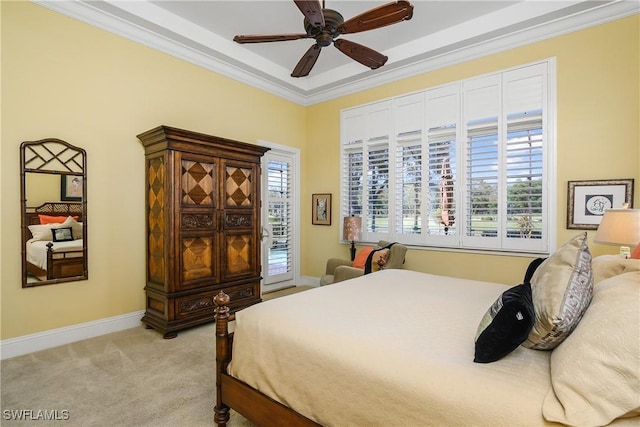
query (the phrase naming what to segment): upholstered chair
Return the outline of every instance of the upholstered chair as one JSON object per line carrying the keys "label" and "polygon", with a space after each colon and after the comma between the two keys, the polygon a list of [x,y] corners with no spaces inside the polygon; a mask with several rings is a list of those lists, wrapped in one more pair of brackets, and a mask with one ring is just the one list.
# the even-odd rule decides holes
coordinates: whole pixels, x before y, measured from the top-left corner
{"label": "upholstered chair", "polygon": [[[327,261],[325,274],[320,278],[320,285],[326,285],[361,276],[365,274],[364,268],[354,267],[354,262],[348,260],[336,258],[332,258]],[[384,269],[399,269],[403,268],[407,247],[399,243],[394,243],[389,249],[384,265]],[[390,242],[380,240],[376,246],[382,248],[388,246]]]}

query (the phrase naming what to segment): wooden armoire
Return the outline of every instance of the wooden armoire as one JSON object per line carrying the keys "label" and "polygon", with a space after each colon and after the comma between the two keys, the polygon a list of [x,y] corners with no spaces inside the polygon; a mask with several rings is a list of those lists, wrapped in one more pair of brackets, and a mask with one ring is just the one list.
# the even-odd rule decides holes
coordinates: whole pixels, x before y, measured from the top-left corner
{"label": "wooden armoire", "polygon": [[157,329],[166,338],[174,338],[179,330],[214,320],[214,297],[222,290],[231,297],[231,310],[236,311],[260,301],[261,266],[260,261],[260,200],[261,158],[268,148],[166,126],[160,126],[137,136],[145,148],[146,183],[147,275],[145,288],[146,310],[142,320],[148,327]]}

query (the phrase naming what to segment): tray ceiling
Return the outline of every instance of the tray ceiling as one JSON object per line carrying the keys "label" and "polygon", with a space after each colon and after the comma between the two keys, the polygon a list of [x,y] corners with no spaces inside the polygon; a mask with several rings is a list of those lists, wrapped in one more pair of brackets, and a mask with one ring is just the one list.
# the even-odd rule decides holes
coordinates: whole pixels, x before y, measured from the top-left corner
{"label": "tray ceiling", "polygon": [[[147,1],[64,1],[34,0],[38,4],[196,64],[303,105],[309,105],[381,84],[595,25],[639,12],[640,4],[636,0],[605,1],[529,0],[515,1],[499,0],[495,1],[475,0],[459,1],[413,0],[414,12],[411,20],[367,32],[345,35],[344,38],[367,46],[389,56],[387,64],[374,71],[352,60],[332,46],[324,47],[310,75],[302,78],[291,78],[290,74],[296,63],[313,43],[313,39],[241,45],[231,41],[235,34],[260,34],[303,33],[303,16],[292,0],[235,1]],[[339,11],[346,19],[389,1],[362,1],[326,0],[325,7]]]}

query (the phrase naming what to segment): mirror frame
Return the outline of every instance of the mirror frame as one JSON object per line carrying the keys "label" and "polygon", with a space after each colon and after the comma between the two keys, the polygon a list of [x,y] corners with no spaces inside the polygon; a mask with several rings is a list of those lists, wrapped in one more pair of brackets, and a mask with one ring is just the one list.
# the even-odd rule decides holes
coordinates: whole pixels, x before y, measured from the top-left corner
{"label": "mirror frame", "polygon": [[[22,287],[26,288],[88,279],[87,206],[87,184],[86,153],[84,149],[72,145],[62,140],[54,138],[49,138],[40,140],[23,142],[20,147],[21,173],[21,222],[22,264]],[[81,214],[83,243],[82,250],[81,274],[75,274],[78,268],[77,259],[67,258],[72,261],[73,275],[50,278],[33,282],[28,282],[28,269],[26,249],[27,241],[32,234],[27,226],[35,224],[31,220],[38,214],[69,216]],[[60,202],[56,198],[39,206],[27,206],[27,177],[29,173],[47,174],[60,176],[61,187]],[[64,176],[82,176],[82,196],[78,202],[65,200],[70,198],[63,196],[62,182]],[[51,275],[53,261],[47,269]],[[56,258],[60,264],[65,260]]]}

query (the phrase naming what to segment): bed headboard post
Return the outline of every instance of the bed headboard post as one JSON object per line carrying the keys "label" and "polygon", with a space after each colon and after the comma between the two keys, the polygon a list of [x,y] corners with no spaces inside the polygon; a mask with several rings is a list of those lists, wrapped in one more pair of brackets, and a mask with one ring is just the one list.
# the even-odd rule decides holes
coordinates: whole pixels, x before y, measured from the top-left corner
{"label": "bed headboard post", "polygon": [[220,293],[214,297],[216,326],[216,405],[214,409],[215,413],[214,420],[218,426],[225,426],[229,419],[229,407],[223,403],[222,388],[222,374],[225,373],[231,358],[230,350],[230,338],[228,329],[229,313],[228,305],[230,301],[230,297],[221,290]]}

